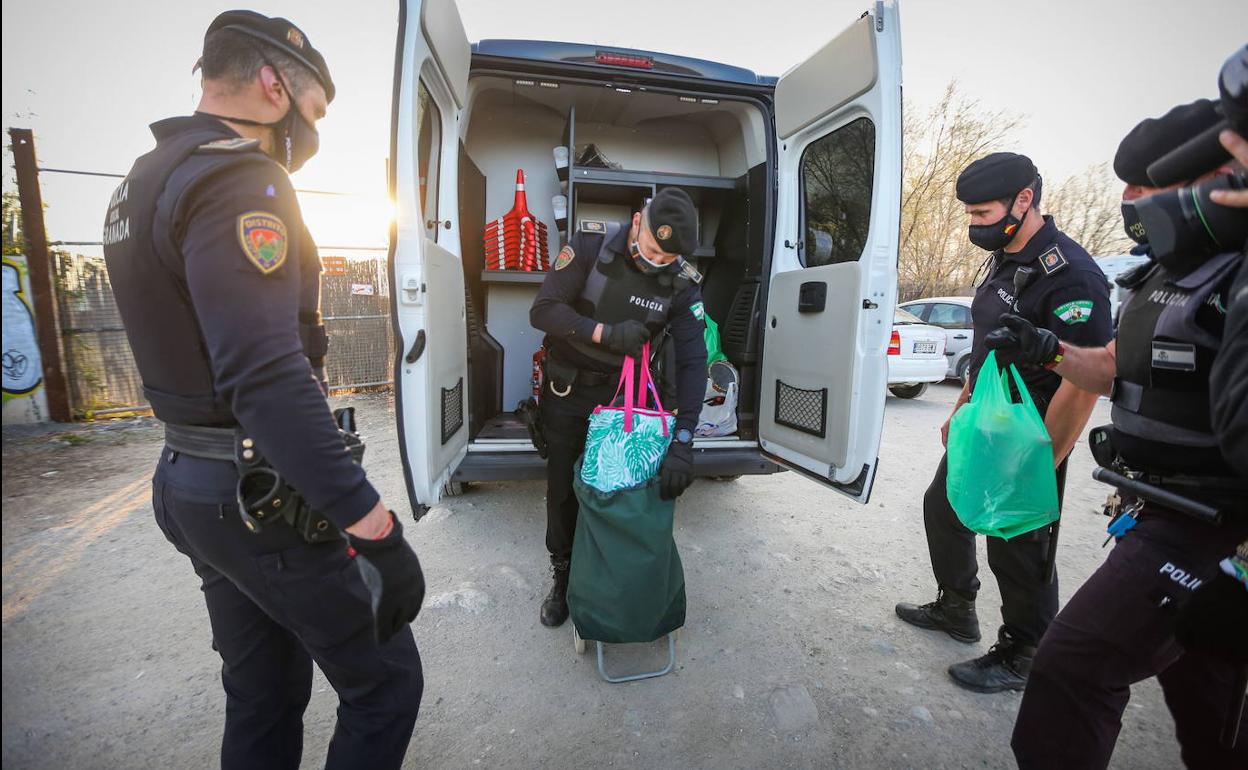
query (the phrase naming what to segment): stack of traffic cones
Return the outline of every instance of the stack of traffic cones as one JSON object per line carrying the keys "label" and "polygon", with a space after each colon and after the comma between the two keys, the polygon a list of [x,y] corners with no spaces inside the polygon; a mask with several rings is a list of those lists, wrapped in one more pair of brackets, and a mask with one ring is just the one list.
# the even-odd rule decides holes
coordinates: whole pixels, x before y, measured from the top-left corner
{"label": "stack of traffic cones", "polygon": [[528,211],[523,169],[517,169],[515,199],[512,209],[505,215],[486,224],[484,231],[485,262],[487,269],[502,270],[549,271],[549,255],[546,224]]}

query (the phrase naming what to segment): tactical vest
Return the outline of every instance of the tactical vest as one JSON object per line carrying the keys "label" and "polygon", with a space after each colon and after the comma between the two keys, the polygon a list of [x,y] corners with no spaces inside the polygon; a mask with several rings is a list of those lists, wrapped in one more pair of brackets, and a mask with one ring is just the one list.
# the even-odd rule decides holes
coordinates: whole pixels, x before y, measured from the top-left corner
{"label": "tactical vest", "polygon": [[[589,272],[581,292],[574,304],[579,314],[608,325],[628,320],[637,320],[650,328],[652,339],[657,339],[669,323],[675,296],[690,285],[690,280],[672,268],[655,274],[644,273],[629,264],[627,259],[607,247],[618,235],[623,226],[619,223],[609,223],[594,265]],[[607,351],[603,346],[567,340],[578,352],[602,363],[610,370],[618,370],[624,357]]]}
{"label": "tactical vest", "polygon": [[[198,182],[236,163],[274,162],[259,150],[258,143],[241,140],[225,143],[219,140],[235,138],[227,129],[205,126],[177,133],[158,141],[157,147],[139,159],[112,196],[104,230],[104,254],[115,298],[143,385],[143,390],[156,417],[164,422],[188,425],[229,426],[237,423],[230,408],[214,387],[211,362],[187,288],[184,258],[178,246],[173,217],[179,209],[179,202]],[[301,223],[298,232],[302,256],[299,326],[304,351],[318,373],[323,369],[328,340],[319,314],[319,259]]]}
{"label": "tactical vest", "polygon": [[[1229,473],[1219,451],[1210,416],[1209,381],[1211,367],[1221,345],[1221,326],[1211,329],[1198,323],[1198,312],[1219,301],[1214,292],[1234,275],[1243,259],[1237,251],[1216,256],[1185,276],[1173,278],[1158,265],[1139,279],[1121,311],[1116,347],[1117,372],[1112,395],[1113,443],[1128,465],[1141,470],[1214,476]],[[1206,314],[1220,312],[1217,308],[1208,307]]]}

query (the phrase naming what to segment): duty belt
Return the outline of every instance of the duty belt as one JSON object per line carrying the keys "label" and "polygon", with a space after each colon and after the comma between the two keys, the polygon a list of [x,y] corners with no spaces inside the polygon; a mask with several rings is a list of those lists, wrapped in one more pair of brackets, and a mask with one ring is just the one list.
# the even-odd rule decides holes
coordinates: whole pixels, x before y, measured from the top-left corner
{"label": "duty belt", "polygon": [[[341,534],[328,518],[312,509],[299,492],[289,485],[261,454],[253,439],[240,428],[222,428],[165,424],[166,444],[170,449],[190,456],[213,460],[233,462],[240,473],[236,493],[240,517],[249,531],[258,534],[267,523],[280,519],[291,526],[310,544],[340,538]],[[339,430],[355,462],[361,463],[365,447],[355,430],[354,408],[348,407],[333,411]]]}

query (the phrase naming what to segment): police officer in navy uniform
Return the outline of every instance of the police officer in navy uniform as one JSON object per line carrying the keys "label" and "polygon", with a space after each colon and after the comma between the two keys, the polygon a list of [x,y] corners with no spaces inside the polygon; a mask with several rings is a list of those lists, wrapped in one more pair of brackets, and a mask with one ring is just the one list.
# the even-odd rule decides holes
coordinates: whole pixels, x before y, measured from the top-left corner
{"label": "police officer in navy uniform", "polygon": [[[972,306],[974,337],[968,379],[955,405],[954,412],[968,401],[988,352],[985,340],[1003,312],[1014,311],[1064,340],[1087,345],[1104,345],[1111,335],[1108,284],[1101,270],[1081,246],[1060,231],[1052,217],[1040,214],[1041,179],[1033,163],[1023,155],[995,152],[970,164],[957,179],[956,192],[971,218],[969,240],[991,253],[985,265],[986,279],[977,287]],[[1003,624],[988,655],[950,666],[949,673],[958,685],[983,693],[1024,688],[1036,646],[1057,611],[1058,589],[1050,551],[1052,532],[1046,528],[1009,539],[987,538],[988,560],[1001,590]],[[979,588],[974,533],[961,524],[946,497],[947,463],[944,457],[924,498],[924,521],[938,593],[936,601],[921,605],[900,602],[895,612],[904,621],[923,628],[941,630],[963,643],[977,643],[981,637],[974,601]],[[1067,457],[1093,409],[1097,396],[1074,386],[1044,368],[1024,367],[1020,373],[1051,434],[1060,498],[1064,486]],[[1016,272],[1033,279],[1020,292],[1016,287]],[[947,436],[948,420],[942,428],[942,442]]]}
{"label": "police officer in navy uniform", "polygon": [[[224,768],[297,768],[301,761],[304,711],[310,697],[314,661],[339,695],[338,722],[328,750],[327,767],[398,768],[410,740],[424,687],[420,659],[410,628],[425,592],[420,566],[397,521],[355,461],[328,405],[320,370],[328,346],[319,313],[319,261],[288,176],[317,151],[316,124],[334,96],[334,85],[322,56],[294,23],[246,11],[229,11],[214,19],[206,34],[202,56],[203,96],[196,114],[153,123],[156,148],[139,158],[111,200],[105,224],[105,254],[113,289],[149,402],[167,433],[153,482],[155,517],[167,539],[190,560],[203,585],[215,649],[221,657],[227,711],[220,759]],[[270,492],[258,507],[240,478],[258,480]]]}
{"label": "police officer in navy uniform", "polygon": [[541,420],[548,447],[546,543],[553,569],[553,587],[541,606],[541,623],[554,628],[568,617],[566,594],[578,507],[572,484],[573,465],[584,449],[589,417],[595,406],[612,401],[625,355],[638,356],[647,340],[657,342],[666,329],[674,349],[674,375],[677,397],[675,426],[672,441],[661,467],[661,497],[674,500],[693,482],[693,436],[705,392],[707,356],[698,272],[684,260],[697,246],[697,213],[689,196],[678,188],[664,188],[629,222],[608,224],[603,233],[578,231],[560,252],[535,299],[530,315],[532,326],[546,333],[545,381],[540,402]]}
{"label": "police officer in navy uniform", "polygon": [[[1116,339],[1107,346],[1079,346],[1057,338],[1023,319],[1007,316],[990,343],[1011,360],[1042,365],[1084,388],[1112,395],[1111,426],[1091,432],[1098,463],[1108,456],[1111,469],[1227,513],[1218,525],[1191,517],[1166,504],[1126,495],[1110,504],[1116,517],[1110,529],[1119,539],[1105,562],[1074,595],[1052,623],[1037,652],[1013,734],[1012,746],[1021,768],[1107,767],[1133,684],[1156,675],[1172,713],[1184,763],[1195,768],[1248,767],[1248,739],[1230,749],[1219,739],[1234,695],[1236,669],[1248,666],[1248,465],[1233,465],[1219,440],[1222,427],[1211,418],[1210,375],[1222,358],[1229,295],[1244,266],[1243,243],[1236,248],[1162,254],[1154,246],[1150,262],[1119,280],[1132,292],[1122,307]],[[1138,124],[1121,142],[1113,167],[1125,184],[1123,212],[1128,235],[1147,243],[1148,233],[1136,213],[1148,198],[1231,171],[1229,164],[1168,188],[1155,187],[1146,172],[1151,163],[1222,120],[1215,103],[1203,99]],[[1247,714],[1240,722],[1240,732],[1248,731]]]}

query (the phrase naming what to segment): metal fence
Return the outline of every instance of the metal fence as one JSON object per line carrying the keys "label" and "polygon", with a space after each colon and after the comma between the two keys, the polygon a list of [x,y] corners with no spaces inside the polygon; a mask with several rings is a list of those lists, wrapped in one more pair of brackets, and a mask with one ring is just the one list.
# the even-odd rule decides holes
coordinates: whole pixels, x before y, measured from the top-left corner
{"label": "metal fence", "polygon": [[[57,295],[65,360],[74,412],[81,419],[146,408],[138,373],[126,338],[102,257],[62,252],[56,253]],[[378,257],[334,259],[335,266],[322,276],[322,310],[330,340],[326,368],[331,391],[391,386],[395,344],[390,320],[385,258]]]}

